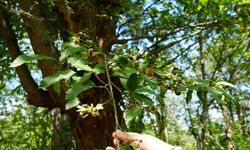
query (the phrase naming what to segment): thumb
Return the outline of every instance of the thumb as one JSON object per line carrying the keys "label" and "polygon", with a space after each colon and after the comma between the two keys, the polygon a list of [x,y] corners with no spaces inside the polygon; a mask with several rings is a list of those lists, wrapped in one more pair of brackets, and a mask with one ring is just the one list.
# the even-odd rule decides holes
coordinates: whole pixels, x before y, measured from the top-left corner
{"label": "thumb", "polygon": [[119,141],[124,142],[130,142],[135,140],[139,140],[140,136],[140,134],[131,132],[124,132],[120,130],[116,130],[113,134],[113,137],[118,139]]}

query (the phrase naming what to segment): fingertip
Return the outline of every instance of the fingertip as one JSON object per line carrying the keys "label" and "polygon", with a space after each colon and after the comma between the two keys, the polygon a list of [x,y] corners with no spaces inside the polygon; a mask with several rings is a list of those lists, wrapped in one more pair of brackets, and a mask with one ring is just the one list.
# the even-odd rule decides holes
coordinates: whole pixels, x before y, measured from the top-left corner
{"label": "fingertip", "polygon": [[117,147],[119,145],[120,141],[116,138],[114,138],[113,141],[114,146]]}
{"label": "fingertip", "polygon": [[116,131],[112,133],[112,137],[115,138],[116,136]]}

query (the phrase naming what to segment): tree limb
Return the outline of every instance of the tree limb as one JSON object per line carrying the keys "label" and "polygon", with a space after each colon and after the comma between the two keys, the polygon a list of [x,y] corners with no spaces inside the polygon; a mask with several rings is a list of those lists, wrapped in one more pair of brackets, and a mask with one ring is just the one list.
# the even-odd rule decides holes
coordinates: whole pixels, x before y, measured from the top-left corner
{"label": "tree limb", "polygon": [[75,33],[77,31],[75,23],[73,20],[73,18],[71,16],[75,13],[71,7],[66,4],[68,3],[67,0],[56,0],[55,3],[59,11],[59,14],[60,12],[63,16],[63,20],[66,22],[68,30],[71,32]]}
{"label": "tree limb", "polygon": [[[38,20],[31,19],[23,15],[22,16],[25,23],[25,27],[29,37],[33,49],[35,54],[37,54],[46,55],[54,58],[58,60],[59,56],[59,53],[58,49],[54,46],[53,41],[49,33],[51,32],[48,28],[46,23],[37,21]],[[40,3],[34,0],[18,0],[21,9],[25,11],[31,10],[29,12],[29,13],[40,18],[43,18],[46,10],[42,9]],[[45,77],[56,73],[60,68],[60,67],[57,62],[49,60],[40,60],[39,62],[38,60],[38,65],[41,70],[43,76]],[[63,91],[59,94],[56,93],[51,86],[47,88],[50,96],[50,97],[54,100],[50,102],[53,103],[57,105],[57,107],[64,109],[65,103],[64,96],[65,98],[65,91]]]}
{"label": "tree limb", "polygon": [[[27,101],[31,104],[35,106],[41,107],[54,108],[55,106],[52,102],[51,98],[47,91],[41,90],[43,89],[38,89],[38,85],[37,84],[31,75],[28,69],[27,65],[24,64],[16,68],[16,71],[20,79],[21,83],[28,95],[27,96]],[[7,45],[10,57],[14,60],[16,58],[21,54],[21,52],[19,48],[15,34],[12,29],[10,23],[10,22],[7,16],[7,12],[0,6],[0,9],[4,16],[0,19],[1,37],[2,38],[3,38]]]}
{"label": "tree limb", "polygon": [[157,0],[151,4],[142,11],[141,13],[130,19],[120,25],[119,25],[118,29],[118,33],[119,33],[121,28],[125,25],[130,23],[136,20],[141,16],[145,14],[146,10],[147,12],[148,10],[149,9],[154,5],[160,1],[161,0]]}
{"label": "tree limb", "polygon": [[[158,41],[151,46],[146,50],[141,53],[137,58],[138,59],[139,59],[147,52],[148,52],[147,56],[150,55],[157,55],[161,53],[162,51],[175,45],[175,44],[179,43],[184,40],[200,33],[202,30],[201,31],[197,31],[191,34],[181,38],[181,39],[176,40],[168,43],[168,44],[160,46],[158,45],[161,41],[162,43],[162,40]],[[153,48],[154,48],[153,50],[149,50]]]}

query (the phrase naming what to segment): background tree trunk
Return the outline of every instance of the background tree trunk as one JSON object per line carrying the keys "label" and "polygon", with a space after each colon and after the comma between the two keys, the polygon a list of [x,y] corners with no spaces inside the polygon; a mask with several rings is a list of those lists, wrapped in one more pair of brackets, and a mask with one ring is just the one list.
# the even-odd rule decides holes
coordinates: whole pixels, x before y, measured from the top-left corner
{"label": "background tree trunk", "polygon": [[60,109],[57,108],[52,111],[53,121],[53,133],[52,144],[51,149],[54,150],[71,150],[73,146],[74,148],[73,140],[73,136],[71,130],[71,124],[69,116],[65,114],[63,116],[60,112]]}

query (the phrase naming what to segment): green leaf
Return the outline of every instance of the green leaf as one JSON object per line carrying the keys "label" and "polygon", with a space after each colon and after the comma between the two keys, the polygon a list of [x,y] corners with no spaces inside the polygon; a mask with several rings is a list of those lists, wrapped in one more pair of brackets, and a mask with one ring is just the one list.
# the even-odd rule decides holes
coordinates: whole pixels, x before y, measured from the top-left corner
{"label": "green leaf", "polygon": [[105,69],[104,64],[97,64],[94,68],[95,75],[96,73],[97,75],[105,72]]}
{"label": "green leaf", "polygon": [[236,87],[232,84],[228,82],[222,81],[218,82],[217,81],[216,85],[228,86],[236,89]]}
{"label": "green leaf", "polygon": [[74,73],[75,75],[75,72],[69,69],[68,70],[62,71],[57,72],[57,73],[50,76],[44,78],[41,83],[40,87],[46,88],[47,87],[51,85],[56,83],[57,82],[58,82],[63,79],[67,79],[66,80],[70,78]]}
{"label": "green leaf", "polygon": [[76,84],[80,84],[88,81],[90,78],[92,74],[92,72],[88,72],[84,73],[82,77],[74,76],[71,78],[75,81],[71,84],[69,85],[72,87],[76,85]]}
{"label": "green leaf", "polygon": [[133,92],[138,86],[138,78],[136,73],[134,73],[130,75],[127,81],[127,88],[128,90]]}
{"label": "green leaf", "polygon": [[121,77],[125,78],[129,78],[130,75],[137,72],[138,71],[134,68],[130,67],[126,67],[122,70],[121,71],[119,74]]}
{"label": "green leaf", "polygon": [[187,104],[191,101],[192,97],[193,90],[189,90],[187,91],[186,100],[186,104]]}
{"label": "green leaf", "polygon": [[124,78],[120,78],[120,81],[122,85],[126,90],[127,88],[127,82],[128,80]]}
{"label": "green leaf", "polygon": [[79,99],[76,97],[70,101],[66,103],[65,109],[67,110],[72,108],[76,106],[80,103]]}
{"label": "green leaf", "polygon": [[128,144],[124,145],[126,144],[120,144],[118,148],[118,150],[133,150],[133,148],[130,148],[132,147]]}
{"label": "green leaf", "polygon": [[193,88],[196,89],[205,87],[209,86],[210,82],[210,80],[208,80],[196,79],[195,81],[196,83],[189,88]]}
{"label": "green leaf", "polygon": [[94,84],[91,80],[88,80],[87,82],[80,84],[82,83],[78,83],[74,84],[75,85],[71,87],[66,93],[66,102],[70,102],[74,100],[75,100],[76,97],[82,92],[87,90],[91,88],[93,88]]}
{"label": "green leaf", "polygon": [[56,61],[56,59],[52,57],[44,55],[33,54],[29,55],[21,54],[23,55],[19,55],[11,64],[10,67],[17,67],[25,63],[30,63],[35,60],[52,60]]}
{"label": "green leaf", "polygon": [[148,97],[142,94],[136,94],[138,93],[134,94],[133,93],[133,98],[138,102],[142,104],[147,104],[145,105],[152,106],[154,104],[152,100]]}
{"label": "green leaf", "polygon": [[53,86],[53,90],[58,94],[60,94],[61,90],[61,88],[60,81],[56,82]]}
{"label": "green leaf", "polygon": [[209,90],[210,94],[211,92],[212,97],[213,97],[217,100],[221,100],[223,93],[222,95],[222,91],[221,93],[220,91],[213,87],[209,88]]}
{"label": "green leaf", "polygon": [[230,99],[232,99],[232,96],[225,91],[225,90],[218,86],[214,86],[214,88],[213,88],[216,92],[220,92],[225,96]]}
{"label": "green leaf", "polygon": [[147,94],[156,95],[156,94],[152,89],[151,91],[150,87],[143,87],[141,88],[137,88],[135,91],[136,93],[141,94]]}
{"label": "green leaf", "polygon": [[94,70],[89,66],[88,67],[87,62],[82,59],[74,58],[76,57],[72,57],[68,59],[68,63],[69,63],[73,66],[77,68],[77,70],[82,70],[91,72],[92,71]]}
{"label": "green leaf", "polygon": [[118,60],[118,63],[125,66],[126,65],[129,63],[128,59],[122,56],[120,56]]}
{"label": "green leaf", "polygon": [[86,72],[88,73],[84,73],[84,74],[78,82],[79,83],[83,83],[89,80],[92,74],[91,72]]}
{"label": "green leaf", "polygon": [[130,108],[132,109],[127,109],[125,112],[125,118],[127,122],[129,122],[135,118],[136,117],[140,115],[142,111],[142,109],[140,107],[136,106],[134,107]]}
{"label": "green leaf", "polygon": [[64,48],[64,50],[69,52],[70,54],[74,54],[83,50],[85,48],[83,46],[76,44],[72,41],[73,42],[67,43],[65,50]]}
{"label": "green leaf", "polygon": [[60,57],[59,56],[59,61],[62,62],[68,57],[70,56],[68,55],[70,55],[68,51],[62,51]]}

